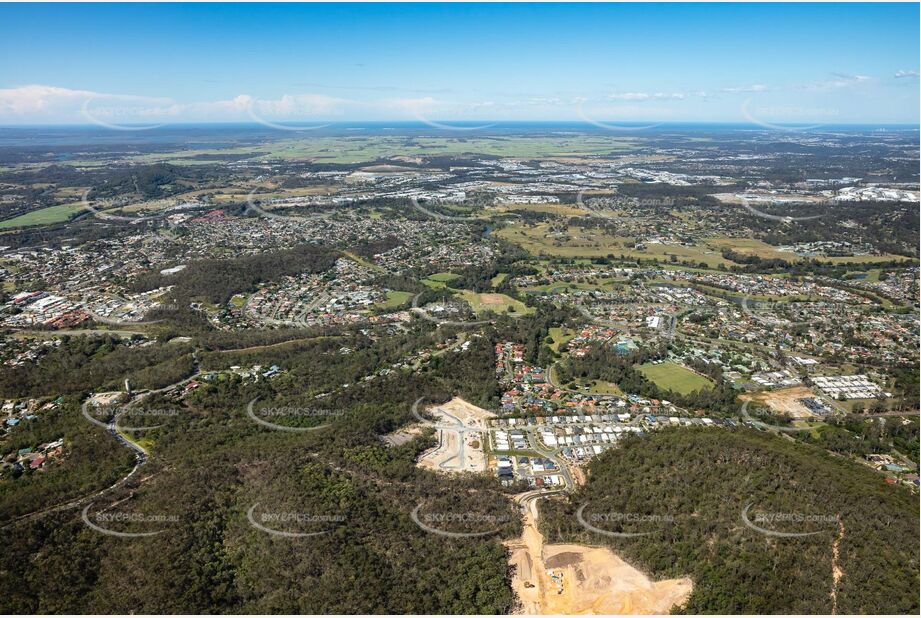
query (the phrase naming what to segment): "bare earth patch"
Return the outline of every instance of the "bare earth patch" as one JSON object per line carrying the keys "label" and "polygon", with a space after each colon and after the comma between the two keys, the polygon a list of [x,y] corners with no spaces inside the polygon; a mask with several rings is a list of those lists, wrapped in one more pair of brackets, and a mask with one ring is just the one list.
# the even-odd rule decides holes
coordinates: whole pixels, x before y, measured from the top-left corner
{"label": "bare earth patch", "polygon": [[655,582],[620,558],[609,549],[571,544],[545,545],[536,525],[536,508],[530,503],[524,518],[524,531],[521,539],[505,542],[510,551],[510,564],[515,568],[512,584],[521,605],[517,613],[528,615],[570,614],[667,614],[672,606],[685,604],[694,586],[689,578],[682,578]]}
{"label": "bare earth patch", "polygon": [[487,427],[486,421],[491,418],[495,418],[496,414],[492,412],[474,405],[458,397],[456,397],[446,403],[436,407],[459,419],[462,423],[468,426]]}
{"label": "bare earth patch", "polygon": [[770,408],[775,411],[789,416],[796,419],[814,418],[816,416],[798,400],[802,398],[814,397],[814,395],[808,387],[802,386],[767,392],[755,398],[762,401]]}
{"label": "bare earth patch", "polygon": [[482,304],[487,305],[500,305],[505,303],[505,297],[500,294],[491,294],[485,293],[480,295],[480,300]]}
{"label": "bare earth patch", "polygon": [[431,407],[427,411],[435,420],[439,445],[423,454],[419,459],[418,466],[424,468],[447,473],[474,472],[483,472],[487,470],[487,460],[483,446],[485,437],[481,430],[486,428],[486,419],[494,417],[494,413],[471,404],[456,397],[447,403]]}
{"label": "bare earth patch", "polygon": [[423,427],[418,424],[413,424],[389,434],[381,436],[381,440],[388,446],[399,446],[410,441],[422,433]]}

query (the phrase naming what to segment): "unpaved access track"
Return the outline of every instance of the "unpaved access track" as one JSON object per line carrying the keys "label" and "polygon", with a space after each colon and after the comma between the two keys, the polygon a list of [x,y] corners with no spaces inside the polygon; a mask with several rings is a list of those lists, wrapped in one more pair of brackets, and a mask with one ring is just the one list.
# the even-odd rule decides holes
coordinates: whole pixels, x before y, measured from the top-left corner
{"label": "unpaved access track", "polygon": [[527,615],[574,614],[667,614],[672,606],[685,603],[694,587],[689,578],[653,581],[643,573],[621,559],[608,548],[569,544],[545,544],[537,525],[539,492],[528,492],[517,497],[524,510],[523,534],[521,538],[505,542],[510,551],[510,562],[514,569],[512,585],[521,603],[517,613]]}

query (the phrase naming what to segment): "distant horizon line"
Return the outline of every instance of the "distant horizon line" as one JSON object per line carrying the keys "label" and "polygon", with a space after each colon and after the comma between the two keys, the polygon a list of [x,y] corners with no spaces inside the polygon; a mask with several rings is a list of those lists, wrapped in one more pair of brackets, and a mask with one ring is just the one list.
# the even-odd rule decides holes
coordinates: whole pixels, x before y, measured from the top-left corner
{"label": "distant horizon line", "polygon": [[[423,128],[444,131],[460,128],[469,131],[512,126],[533,126],[537,125],[582,127],[611,132],[609,128],[598,125],[602,123],[608,124],[621,123],[618,128],[652,130],[665,127],[686,126],[720,126],[746,128],[759,128],[767,130],[783,131],[787,128],[811,128],[818,129],[836,127],[864,127],[921,129],[921,122],[858,122],[817,124],[812,122],[776,123],[772,126],[755,122],[712,120],[681,120],[663,121],[641,120],[604,120],[597,123],[581,120],[492,120],[488,119],[466,120],[446,120],[438,119],[431,123],[417,120],[351,120],[327,121],[321,120],[289,122],[272,121],[274,127],[259,122],[215,121],[200,121],[170,122],[154,125],[139,123],[125,123],[118,126],[135,130],[154,130],[171,128],[217,127],[254,128],[282,131],[286,128],[296,129],[307,124],[325,123],[321,127],[311,128],[316,131],[332,128],[348,128],[354,124],[356,129],[371,126],[387,128],[391,126],[403,128]],[[0,124],[0,130],[13,129],[96,129],[113,132],[112,128],[93,123],[63,123],[52,123]],[[485,122],[490,126],[482,126]]]}

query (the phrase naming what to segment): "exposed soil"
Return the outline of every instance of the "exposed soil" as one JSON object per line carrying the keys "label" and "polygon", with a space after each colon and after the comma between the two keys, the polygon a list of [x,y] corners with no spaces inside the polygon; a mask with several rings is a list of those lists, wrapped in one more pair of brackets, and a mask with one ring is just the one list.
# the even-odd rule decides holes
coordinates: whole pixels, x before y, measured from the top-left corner
{"label": "exposed soil", "polygon": [[504,304],[505,298],[500,294],[485,294],[480,294],[480,302],[485,305],[499,305]]}
{"label": "exposed soil", "polygon": [[[418,463],[419,467],[447,473],[458,472],[483,472],[487,470],[487,459],[483,447],[485,436],[476,430],[486,427],[486,419],[496,416],[491,412],[473,405],[459,398],[455,398],[447,403],[431,407],[428,411],[440,427],[437,432],[440,446],[423,454]],[[450,429],[459,422],[465,427],[474,431],[461,432]]]}
{"label": "exposed soil", "polygon": [[519,539],[505,542],[510,551],[510,562],[515,571],[512,584],[520,603],[518,614],[666,614],[675,605],[682,605],[690,595],[693,585],[690,579],[684,578],[654,582],[641,572],[625,562],[607,548],[568,544],[545,545],[536,524],[536,508],[533,502],[529,502],[525,511],[523,536]]}
{"label": "exposed soil", "polygon": [[839,581],[844,574],[839,565],[839,549],[840,543],[843,538],[845,531],[844,522],[839,520],[839,532],[832,546],[832,569],[833,583],[830,595],[832,600],[832,614],[837,614],[837,592]]}
{"label": "exposed soil", "polygon": [[812,418],[816,416],[797,399],[811,397],[815,396],[809,388],[804,386],[800,386],[768,392],[764,393],[757,398],[761,400],[774,411],[787,415],[793,418],[800,419]]}

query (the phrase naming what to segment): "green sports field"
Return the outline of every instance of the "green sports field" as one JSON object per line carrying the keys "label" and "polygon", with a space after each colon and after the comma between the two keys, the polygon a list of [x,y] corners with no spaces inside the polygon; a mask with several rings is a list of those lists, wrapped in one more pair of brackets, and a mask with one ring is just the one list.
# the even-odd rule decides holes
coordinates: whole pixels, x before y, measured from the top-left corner
{"label": "green sports field", "polygon": [[7,229],[11,228],[44,225],[63,222],[68,220],[81,210],[82,206],[79,204],[65,204],[40,209],[9,219],[0,222],[0,229]]}
{"label": "green sports field", "polygon": [[698,390],[709,389],[714,385],[711,381],[693,372],[681,365],[670,361],[659,364],[648,363],[637,366],[638,370],[662,389],[669,390],[685,395]]}

